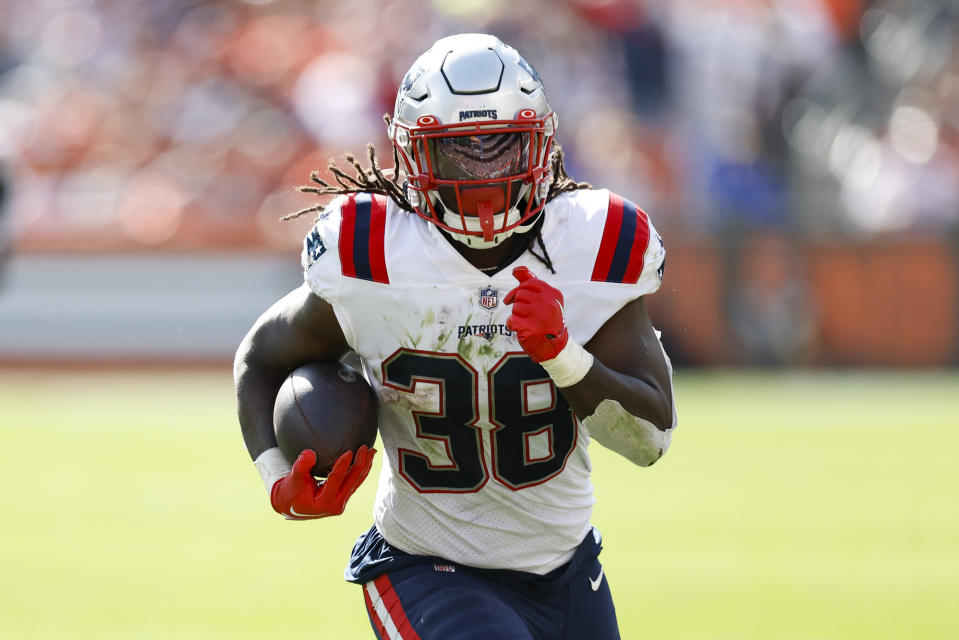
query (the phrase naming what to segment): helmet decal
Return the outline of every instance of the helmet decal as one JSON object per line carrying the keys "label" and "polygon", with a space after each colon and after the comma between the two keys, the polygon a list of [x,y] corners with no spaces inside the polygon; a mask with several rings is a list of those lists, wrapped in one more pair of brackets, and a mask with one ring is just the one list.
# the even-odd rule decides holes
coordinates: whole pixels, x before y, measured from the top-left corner
{"label": "helmet decal", "polygon": [[538,73],[532,65],[524,58],[520,56],[517,63],[520,67],[528,73],[537,84],[542,85],[542,81]]}
{"label": "helmet decal", "polygon": [[427,67],[420,64],[414,64],[405,75],[400,88],[399,94],[402,96],[409,93],[413,86],[422,75],[427,71]]}
{"label": "helmet decal", "polygon": [[475,109],[471,110],[461,110],[459,113],[459,121],[474,118],[481,118],[493,120],[497,120],[497,113],[496,109]]}

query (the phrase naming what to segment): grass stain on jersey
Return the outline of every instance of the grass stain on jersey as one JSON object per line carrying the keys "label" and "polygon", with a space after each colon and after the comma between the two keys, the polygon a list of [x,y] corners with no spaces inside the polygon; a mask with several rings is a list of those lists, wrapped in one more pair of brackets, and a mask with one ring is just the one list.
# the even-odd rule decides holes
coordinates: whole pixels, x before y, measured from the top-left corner
{"label": "grass stain on jersey", "polygon": [[[457,348],[457,351],[463,358],[468,360],[472,352],[473,347],[469,339],[465,337],[459,340]],[[471,322],[472,317],[472,313],[467,315],[464,324],[468,326]],[[452,328],[449,333],[452,334]]]}
{"label": "grass stain on jersey", "polygon": [[[442,329],[437,336],[433,351],[442,351],[447,344],[452,334],[452,327],[444,331]],[[423,329],[433,326],[436,322],[436,312],[432,309],[428,309],[425,313],[421,326]],[[446,323],[439,323],[442,325]]]}
{"label": "grass stain on jersey", "polygon": [[419,343],[423,336],[413,336],[407,332],[406,335],[406,339],[409,344],[403,346],[407,346],[410,348],[417,348]]}
{"label": "grass stain on jersey", "polygon": [[[404,330],[402,338],[398,336],[401,346],[407,348],[416,349],[421,341],[423,337],[422,333],[415,336],[408,331],[410,330]],[[385,327],[392,327],[396,326],[395,318],[385,314],[380,316]]]}
{"label": "grass stain on jersey", "polygon": [[434,351],[441,351],[446,345],[452,335],[452,327],[446,331],[439,334],[437,338],[437,342]]}
{"label": "grass stain on jersey", "polygon": [[488,343],[480,345],[477,351],[478,355],[486,357],[494,357],[498,355],[498,353],[491,344]]}

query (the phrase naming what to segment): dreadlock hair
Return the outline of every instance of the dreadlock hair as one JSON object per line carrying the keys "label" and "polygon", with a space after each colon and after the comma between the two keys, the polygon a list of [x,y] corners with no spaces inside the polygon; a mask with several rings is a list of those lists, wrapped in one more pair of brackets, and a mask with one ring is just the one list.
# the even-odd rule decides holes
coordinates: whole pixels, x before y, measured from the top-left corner
{"label": "dreadlock hair", "polygon": [[[313,184],[296,187],[298,191],[322,196],[370,193],[388,196],[399,208],[414,214],[415,210],[406,196],[404,186],[400,181],[399,159],[397,149],[393,148],[394,169],[385,171],[380,168],[376,158],[374,145],[370,142],[367,146],[368,167],[363,167],[354,155],[348,153],[343,156],[356,172],[352,175],[341,169],[332,158],[327,166],[337,184],[331,184],[320,177],[317,171],[311,172],[310,179]],[[567,173],[562,148],[554,142],[554,150],[551,156],[550,167],[552,177],[546,197],[547,203],[566,192],[592,188],[592,184],[573,180]],[[555,270],[546,249],[541,233],[543,219],[540,215],[532,229],[526,235],[528,241],[515,252],[511,252],[507,264],[524,251],[528,250],[554,274]],[[297,211],[282,217],[285,222],[307,214],[322,211],[326,205],[321,203]],[[533,248],[534,243],[540,248],[542,255],[535,252]],[[388,126],[391,120],[390,115],[383,115]]]}

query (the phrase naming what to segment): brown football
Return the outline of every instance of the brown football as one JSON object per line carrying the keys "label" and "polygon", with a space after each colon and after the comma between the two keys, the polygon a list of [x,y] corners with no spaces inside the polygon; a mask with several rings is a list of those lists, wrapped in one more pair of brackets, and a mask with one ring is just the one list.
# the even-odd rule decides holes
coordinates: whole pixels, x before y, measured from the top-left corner
{"label": "brown football", "polygon": [[312,449],[318,458],[312,472],[315,476],[326,477],[336,459],[346,451],[355,451],[364,444],[372,448],[377,434],[377,407],[375,393],[363,377],[355,371],[336,362],[318,362],[299,367],[288,376],[279,390],[274,407],[274,427],[278,446],[291,464],[304,449]]}

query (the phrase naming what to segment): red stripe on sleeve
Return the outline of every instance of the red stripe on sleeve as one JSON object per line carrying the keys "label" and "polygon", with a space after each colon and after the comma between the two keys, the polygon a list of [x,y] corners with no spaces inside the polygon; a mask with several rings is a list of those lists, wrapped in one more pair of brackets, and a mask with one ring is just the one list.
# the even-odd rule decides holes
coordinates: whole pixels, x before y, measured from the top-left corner
{"label": "red stripe on sleeve", "polygon": [[623,211],[623,199],[610,191],[607,216],[599,250],[591,277],[591,281],[607,281],[622,223]]}
{"label": "red stripe on sleeve", "polygon": [[374,194],[372,198],[369,245],[370,266],[373,280],[380,283],[389,284],[389,279],[386,266],[385,251],[385,232],[387,201],[385,196]]}
{"label": "red stripe on sleeve", "polygon": [[638,282],[644,266],[645,253],[648,247],[650,236],[648,215],[638,207],[636,207],[637,220],[631,254],[629,260],[624,277],[624,282],[634,283]]}
{"label": "red stripe on sleeve", "polygon": [[339,240],[338,244],[342,275],[356,278],[356,271],[353,252],[356,211],[356,207],[355,196],[351,195],[344,204],[341,209],[341,218]]}
{"label": "red stripe on sleeve", "polygon": [[402,640],[421,640],[420,636],[416,633],[406,615],[401,603],[392,586],[387,575],[383,574],[373,581],[376,587],[392,621],[399,633]]}

